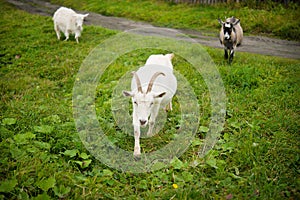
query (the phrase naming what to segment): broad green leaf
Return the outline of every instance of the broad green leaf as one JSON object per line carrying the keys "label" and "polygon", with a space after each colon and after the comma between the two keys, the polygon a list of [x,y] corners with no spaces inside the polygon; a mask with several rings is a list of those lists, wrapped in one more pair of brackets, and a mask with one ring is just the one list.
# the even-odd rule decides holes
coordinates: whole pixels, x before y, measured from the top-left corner
{"label": "broad green leaf", "polygon": [[37,132],[41,133],[50,134],[54,129],[54,127],[52,126],[46,125],[43,125],[39,126],[34,126],[34,131]]}
{"label": "broad green leaf", "polygon": [[51,188],[53,188],[56,182],[55,178],[53,177],[49,177],[51,178],[41,180],[36,183],[37,186],[45,192],[46,192]]}
{"label": "broad green leaf", "polygon": [[199,129],[200,132],[204,132],[205,133],[209,131],[209,128],[205,126],[200,126]]}
{"label": "broad green leaf", "polygon": [[28,132],[24,134],[18,134],[14,136],[14,139],[17,144],[24,144],[28,143],[28,140],[33,139],[35,139],[36,135],[30,132]]}
{"label": "broad green leaf", "polygon": [[6,118],[2,119],[2,124],[5,125],[12,125],[16,123],[16,119],[14,118]]}
{"label": "broad green leaf", "polygon": [[110,186],[113,186],[115,182],[115,180],[113,179],[109,179],[104,182],[106,183]]}
{"label": "broad green leaf", "polygon": [[216,169],[218,168],[216,165],[217,162],[215,158],[211,158],[211,159],[206,160],[206,164],[207,164],[212,167]]}
{"label": "broad green leaf", "polygon": [[171,162],[171,166],[175,169],[181,169],[183,166],[184,168],[184,166],[183,162],[176,157],[175,156]]}
{"label": "broad green leaf", "polygon": [[51,147],[51,145],[49,143],[37,141],[34,141],[34,143],[37,147],[41,149],[45,149],[49,150]]}
{"label": "broad green leaf", "polygon": [[72,158],[76,156],[78,152],[78,150],[76,149],[72,149],[74,150],[66,150],[63,154],[66,156],[68,156]]}
{"label": "broad green leaf", "polygon": [[90,158],[89,160],[79,161],[75,161],[75,163],[79,164],[81,168],[86,168],[91,164],[92,160]]}
{"label": "broad green leaf", "polygon": [[199,138],[195,138],[192,142],[192,146],[198,146],[202,144],[203,143]]}
{"label": "broad green leaf", "polygon": [[37,197],[31,198],[34,200],[51,200],[51,197],[46,194],[48,193],[44,192],[43,194],[39,194]]}
{"label": "broad green leaf", "polygon": [[235,147],[235,143],[233,142],[228,142],[223,144],[222,143],[222,147],[224,151],[228,151],[231,152]]}
{"label": "broad green leaf", "polygon": [[0,192],[5,192],[7,193],[13,191],[18,182],[17,181],[15,178],[14,179],[8,180],[3,181],[0,186]]}
{"label": "broad green leaf", "polygon": [[168,178],[169,178],[167,174],[163,172],[159,171],[158,170],[155,174],[155,176],[156,176],[163,182],[168,182]]}
{"label": "broad green leaf", "polygon": [[107,176],[111,177],[113,174],[113,172],[108,169],[104,169],[102,173],[103,176]]}
{"label": "broad green leaf", "polygon": [[83,159],[88,159],[90,156],[83,152],[84,153],[80,153],[79,157]]}
{"label": "broad green leaf", "polygon": [[66,187],[63,185],[58,186],[60,187],[55,186],[53,190],[56,196],[58,196],[60,198],[65,198],[67,194],[71,191],[71,188],[70,187]]}

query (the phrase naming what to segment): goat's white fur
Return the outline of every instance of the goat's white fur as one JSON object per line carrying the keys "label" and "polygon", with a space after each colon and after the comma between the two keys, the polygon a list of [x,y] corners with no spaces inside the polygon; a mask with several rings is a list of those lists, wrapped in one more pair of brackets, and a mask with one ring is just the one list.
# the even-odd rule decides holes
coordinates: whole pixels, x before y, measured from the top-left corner
{"label": "goat's white fur", "polygon": [[132,115],[133,119],[134,135],[135,140],[134,151],[134,156],[138,156],[141,154],[140,147],[140,127],[145,127],[149,123],[149,128],[147,134],[150,137],[153,133],[153,129],[158,112],[160,107],[166,107],[168,104],[171,110],[172,109],[171,104],[172,99],[176,92],[177,88],[177,82],[176,78],[173,73],[173,66],[171,60],[175,54],[169,54],[163,55],[159,55],[151,55],[147,60],[145,65],[137,70],[137,72],[133,72],[133,78],[131,84],[131,91],[123,91],[124,96],[127,96],[132,98],[133,111]]}
{"label": "goat's white fur", "polygon": [[71,9],[64,7],[60,7],[54,14],[53,18],[54,24],[54,29],[57,35],[57,37],[60,41],[60,32],[63,32],[66,38],[65,40],[69,40],[69,34],[75,34],[75,38],[77,43],[79,43],[78,39],[81,35],[81,33],[83,29],[82,25],[83,25],[84,18],[88,16],[90,14],[78,14],[74,11]]}

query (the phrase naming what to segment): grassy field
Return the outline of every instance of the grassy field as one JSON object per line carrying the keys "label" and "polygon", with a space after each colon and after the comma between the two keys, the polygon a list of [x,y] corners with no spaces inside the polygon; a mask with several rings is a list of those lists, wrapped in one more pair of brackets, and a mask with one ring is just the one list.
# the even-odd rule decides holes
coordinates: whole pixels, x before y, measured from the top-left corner
{"label": "grassy field", "polygon": [[[179,199],[300,199],[299,158],[299,107],[300,61],[238,52],[232,64],[228,65],[223,59],[223,50],[205,48],[215,63],[223,79],[227,97],[226,122],[220,138],[214,149],[204,158],[198,158],[197,153],[206,133],[210,118],[210,110],[209,93],[201,77],[193,72],[191,66],[179,57],[175,57],[174,67],[184,74],[193,88],[199,102],[200,126],[190,148],[178,159],[174,159],[169,167],[156,171],[138,174],[118,171],[103,164],[92,156],[84,147],[75,127],[72,106],[72,93],[77,73],[83,61],[96,46],[117,33],[100,27],[86,26],[78,45],[73,37],[68,41],[57,41],[51,18],[26,13],[15,9],[0,0],[0,33],[1,44],[0,61],[0,152],[0,199]],[[111,106],[110,99],[115,85],[124,67],[135,67],[142,64],[151,53],[159,53],[154,49],[142,49],[122,55],[110,65],[107,76],[103,76],[97,88],[96,110],[99,122],[107,126],[106,132],[112,143],[130,151],[133,147],[133,138],[116,129],[110,110]],[[149,152],[159,148],[172,139],[176,125],[176,114],[179,110],[176,101],[174,105],[175,115],[171,114],[167,126],[159,136],[149,139],[142,139],[142,151]]]}
{"label": "grassy field", "polygon": [[71,1],[65,0],[50,0],[54,3],[67,6],[81,10],[88,10],[110,16],[117,16],[130,18],[135,20],[146,21],[158,26],[186,29],[186,28],[204,31],[209,34],[216,33],[220,26],[217,21],[218,18],[224,19],[226,17],[234,16],[240,18],[242,26],[246,35],[257,34],[282,38],[283,39],[300,40],[300,23],[298,19],[300,18],[300,9],[299,5],[290,3],[290,7],[286,8],[279,4],[262,4],[259,6],[255,6],[250,4],[247,6],[240,4],[221,4],[213,6],[201,5],[171,4],[161,0],[139,0],[129,1],[109,0],[111,1],[103,0]]}

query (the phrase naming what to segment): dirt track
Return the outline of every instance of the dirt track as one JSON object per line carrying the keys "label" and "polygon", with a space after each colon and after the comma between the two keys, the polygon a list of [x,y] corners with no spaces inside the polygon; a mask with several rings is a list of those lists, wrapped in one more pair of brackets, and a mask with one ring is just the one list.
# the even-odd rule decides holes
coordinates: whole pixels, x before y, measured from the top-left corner
{"label": "dirt track", "polygon": [[[285,58],[300,59],[300,42],[290,41],[283,40],[265,37],[253,36],[245,36],[243,41],[243,45],[236,50],[238,51],[249,52],[259,54],[275,56],[283,57]],[[123,30],[121,31],[137,28],[144,28],[155,27],[151,25],[146,23],[137,22],[123,18],[115,17],[109,17],[94,13],[89,12],[90,14],[88,18],[86,18],[86,24],[91,25],[98,25],[106,28],[118,30]],[[47,16],[52,16],[56,9],[60,7],[59,5],[54,5],[44,1],[36,0],[8,0],[6,1],[14,5],[18,8],[26,11],[33,14],[37,14]],[[218,40],[217,36],[213,37],[204,35],[200,32],[189,30],[184,30],[172,29],[186,34],[187,34],[202,45],[218,48],[222,48]],[[159,28],[162,36],[169,31],[164,31],[164,28]],[[80,13],[85,13],[87,12],[81,11],[77,11]],[[145,33],[140,34],[147,34],[147,32],[143,32]]]}

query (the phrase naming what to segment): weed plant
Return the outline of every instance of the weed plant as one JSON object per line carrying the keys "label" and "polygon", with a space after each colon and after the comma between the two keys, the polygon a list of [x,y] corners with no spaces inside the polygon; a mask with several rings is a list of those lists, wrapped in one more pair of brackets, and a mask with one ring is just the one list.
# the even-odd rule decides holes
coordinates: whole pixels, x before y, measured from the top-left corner
{"label": "weed plant", "polygon": [[[118,171],[103,164],[92,156],[84,147],[75,127],[72,111],[72,91],[76,75],[82,62],[92,49],[117,32],[98,27],[86,26],[78,45],[72,36],[69,41],[58,41],[53,28],[53,23],[50,17],[32,15],[16,9],[0,0],[0,37],[1,41],[0,66],[0,199],[219,199],[300,199],[299,187],[299,93],[300,61],[238,52],[232,66],[223,60],[222,50],[205,48],[215,62],[223,80],[228,100],[225,126],[221,136],[213,150],[204,158],[199,158],[197,153],[208,130],[210,108],[209,95],[201,77],[192,71],[191,67],[181,57],[175,57],[174,67],[184,74],[192,86],[199,100],[201,117],[200,125],[195,138],[190,147],[181,157],[173,160],[169,167],[157,171],[139,174]],[[110,110],[110,99],[114,85],[122,73],[123,67],[137,66],[142,65],[149,54],[158,52],[156,50],[140,50],[123,55],[110,65],[109,69],[100,81],[97,88],[96,109],[99,122],[107,126],[106,133],[112,142],[127,150],[133,150],[133,137],[122,133],[115,125]],[[164,145],[173,137],[177,122],[178,104],[174,98],[174,113],[170,114],[166,129],[152,139],[141,139],[142,151],[150,152]]]}

